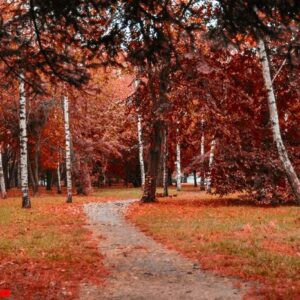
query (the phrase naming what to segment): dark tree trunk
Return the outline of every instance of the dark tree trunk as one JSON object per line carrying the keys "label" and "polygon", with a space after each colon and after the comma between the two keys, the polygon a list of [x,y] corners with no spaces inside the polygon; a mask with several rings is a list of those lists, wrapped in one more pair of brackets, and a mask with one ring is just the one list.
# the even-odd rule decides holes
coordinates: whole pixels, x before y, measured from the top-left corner
{"label": "dark tree trunk", "polygon": [[162,131],[163,127],[161,121],[155,121],[152,128],[150,145],[148,161],[148,167],[146,175],[144,191],[141,201],[144,202],[154,202],[156,198],[156,182],[159,165],[161,153],[162,137]]}
{"label": "dark tree trunk", "polygon": [[194,183],[194,187],[197,187],[197,179],[196,172],[194,169],[193,173]]}
{"label": "dark tree trunk", "polygon": [[168,129],[166,125],[163,132],[163,153],[162,157],[163,173],[163,188],[164,192],[163,193],[164,197],[166,197],[169,195],[168,192],[168,155],[169,157],[168,148]]}
{"label": "dark tree trunk", "polygon": [[149,63],[148,75],[148,79],[149,89],[153,103],[152,111],[153,113],[153,118],[150,135],[150,143],[148,159],[147,170],[145,182],[144,192],[140,202],[154,202],[156,198],[156,183],[158,172],[161,155],[162,145],[162,141],[164,125],[163,116],[164,111],[168,109],[168,101],[167,94],[169,85],[170,63],[170,58],[169,53],[165,53],[162,57],[162,61],[161,68],[159,72],[159,86],[158,93],[154,83],[155,83],[154,75],[152,72],[153,68]]}
{"label": "dark tree trunk", "polygon": [[46,173],[46,177],[47,181],[46,190],[49,191],[52,189],[52,185],[53,175],[51,170],[47,170]]}
{"label": "dark tree trunk", "polygon": [[30,162],[28,163],[29,175],[31,184],[33,193],[35,196],[38,192],[38,187],[36,181],[35,183],[35,178],[32,170],[32,166]]}
{"label": "dark tree trunk", "polygon": [[168,168],[168,185],[171,186],[173,185],[172,179],[172,175],[173,171],[172,169]]}

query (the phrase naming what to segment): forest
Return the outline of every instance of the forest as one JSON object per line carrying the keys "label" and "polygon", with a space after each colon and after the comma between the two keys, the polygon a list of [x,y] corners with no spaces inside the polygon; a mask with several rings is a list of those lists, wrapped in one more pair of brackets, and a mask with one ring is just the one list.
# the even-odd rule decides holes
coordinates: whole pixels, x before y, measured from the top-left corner
{"label": "forest", "polygon": [[[300,173],[300,6],[297,0],[260,1],[254,0],[153,0],[114,0],[110,1],[92,0],[11,1],[3,0],[0,4],[0,96],[0,234],[0,299],[168,299],[219,299],[220,294],[225,299],[295,299],[300,295],[300,244],[299,235]],[[115,245],[128,246],[123,236],[139,236],[128,224],[133,224],[148,236],[200,265],[200,270],[241,278],[247,283],[231,283],[239,292],[240,298],[225,283],[207,275],[214,288],[208,289],[206,298],[201,293],[206,287],[182,280],[180,284],[192,292],[181,291],[179,286],[168,289],[168,278],[160,280],[161,286],[155,287],[157,274],[147,270],[147,261],[141,256],[146,242],[142,245],[133,239],[130,246],[144,262],[143,279],[150,289],[145,292],[133,282],[122,277],[123,268],[109,267],[116,258],[120,265],[131,263],[132,269],[135,262],[119,260]],[[113,222],[116,214],[122,219],[115,229],[108,230],[102,222]],[[176,271],[181,264],[169,252],[163,252],[175,265]],[[104,281],[116,287],[101,292]],[[160,269],[162,262],[154,256],[151,263]],[[198,276],[198,267],[192,267],[193,276]],[[162,251],[152,244],[151,252]],[[94,221],[98,228],[88,228]],[[110,277],[110,272],[116,276],[115,282]]]}

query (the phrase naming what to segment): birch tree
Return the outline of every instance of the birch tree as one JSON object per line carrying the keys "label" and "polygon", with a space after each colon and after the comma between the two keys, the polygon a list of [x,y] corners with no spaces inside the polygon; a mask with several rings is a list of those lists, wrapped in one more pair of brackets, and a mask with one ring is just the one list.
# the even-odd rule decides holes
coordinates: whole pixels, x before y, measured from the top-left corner
{"label": "birch tree", "polygon": [[211,143],[210,151],[209,156],[209,173],[207,179],[207,192],[210,193],[211,193],[211,185],[212,177],[211,179],[212,172],[212,168],[214,157],[215,148],[216,142],[214,138]]}
{"label": "birch tree", "polygon": [[280,160],[284,169],[287,178],[294,194],[299,205],[300,203],[300,181],[290,160],[287,151],[283,142],[280,127],[276,99],[272,82],[268,57],[266,50],[265,43],[262,37],[258,37],[258,52],[262,67],[262,71],[265,87],[267,91],[268,104],[270,119],[271,126],[273,135],[273,139],[276,145]]}
{"label": "birch tree", "polygon": [[168,195],[168,154],[168,128],[165,126],[163,134],[163,194],[166,198]]}
{"label": "birch tree", "polygon": [[[138,139],[139,157],[140,168],[141,176],[141,181],[142,187],[144,187],[145,181],[145,173],[144,156],[143,152],[144,152],[143,140],[142,127],[142,117],[140,112],[140,108],[138,107],[136,111],[137,113],[137,123]],[[139,80],[135,80],[135,88],[137,89],[139,84]]]}
{"label": "birch tree", "polygon": [[178,139],[176,146],[176,175],[177,191],[180,191],[181,189],[181,147],[180,142]]}
{"label": "birch tree", "polygon": [[29,197],[28,188],[28,146],[27,127],[26,104],[26,95],[24,78],[24,74],[20,72],[19,79],[19,95],[20,99],[19,116],[20,138],[20,175],[22,195],[22,208],[31,208],[31,202]]}
{"label": "birch tree", "polygon": [[204,121],[202,118],[201,123],[201,135],[200,152],[200,190],[205,190],[205,179],[204,164],[205,146],[204,126]]}
{"label": "birch tree", "polygon": [[70,131],[69,112],[69,100],[67,96],[63,96],[63,104],[64,118],[65,138],[65,146],[66,166],[66,172],[67,192],[67,203],[71,203],[72,201],[72,183],[71,162],[71,135]]}
{"label": "birch tree", "polygon": [[0,143],[0,181],[1,195],[2,199],[5,199],[7,196],[5,183],[3,167],[2,160],[2,146]]}

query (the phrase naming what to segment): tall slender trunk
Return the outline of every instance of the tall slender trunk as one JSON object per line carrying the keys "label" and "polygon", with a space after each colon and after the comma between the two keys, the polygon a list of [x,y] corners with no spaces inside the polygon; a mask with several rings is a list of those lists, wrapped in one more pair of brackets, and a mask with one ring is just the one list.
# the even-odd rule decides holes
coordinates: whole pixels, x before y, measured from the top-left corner
{"label": "tall slender trunk", "polygon": [[200,190],[205,190],[205,179],[204,162],[205,148],[205,144],[204,127],[204,121],[202,118],[201,123],[201,137],[200,154]]}
{"label": "tall slender trunk", "polygon": [[178,141],[176,145],[176,179],[177,187],[177,191],[180,191],[181,189],[181,151],[180,142]]}
{"label": "tall slender trunk", "polygon": [[24,78],[24,74],[20,72],[19,79],[19,91],[20,101],[19,116],[20,138],[20,167],[22,198],[22,208],[31,208],[31,202],[29,197],[28,186],[28,151],[27,144],[28,140],[27,133],[27,128],[26,105],[26,95]]}
{"label": "tall slender trunk", "polygon": [[53,174],[52,170],[47,170],[46,173],[46,190],[48,191],[52,190],[52,188]]}
{"label": "tall slender trunk", "polygon": [[194,187],[197,187],[197,177],[196,170],[193,171]]}
{"label": "tall slender trunk", "polygon": [[288,154],[282,139],[280,128],[277,106],[276,99],[272,83],[269,63],[264,41],[261,37],[258,40],[259,51],[258,52],[261,60],[263,77],[268,96],[268,103],[271,125],[273,134],[273,138],[277,148],[279,156],[287,178],[298,203],[300,206],[300,181],[289,158]]}
{"label": "tall slender trunk", "polygon": [[5,182],[3,169],[2,158],[2,145],[0,145],[0,181],[1,195],[2,199],[5,199],[7,196]]}
{"label": "tall slender trunk", "polygon": [[141,178],[141,182],[143,187],[145,183],[145,172],[144,157],[144,153],[143,155],[144,149],[143,144],[142,125],[142,118],[140,112],[139,114],[139,110],[137,110],[137,119],[138,135],[138,139],[139,157],[140,166]]}
{"label": "tall slender trunk", "polygon": [[65,137],[65,144],[66,168],[66,172],[67,192],[67,203],[71,203],[72,201],[72,183],[71,162],[71,135],[70,131],[69,112],[69,101],[67,96],[64,96],[63,99],[64,117]]}
{"label": "tall slender trunk", "polygon": [[214,154],[216,142],[214,138],[211,143],[209,158],[209,173],[207,179],[207,192],[210,193],[211,193],[211,189],[212,173],[212,167],[214,158]]}
{"label": "tall slender trunk", "polygon": [[39,185],[39,164],[40,146],[40,141],[41,137],[39,132],[38,131],[35,147],[34,164],[34,172],[33,174],[35,182],[35,187],[34,192],[35,194],[38,193]]}
{"label": "tall slender trunk", "polygon": [[35,179],[35,177],[33,173],[32,166],[31,162],[29,160],[28,164],[28,168],[30,181],[32,187],[33,195],[36,195],[37,193],[37,185]]}
{"label": "tall slender trunk", "polygon": [[[140,168],[141,176],[141,182],[143,188],[145,184],[145,173],[144,156],[143,152],[144,152],[143,138],[142,129],[142,117],[140,111],[139,105],[137,103],[137,106],[138,106],[136,111],[137,113],[137,121],[138,139],[139,157]],[[137,91],[140,81],[141,80],[137,79],[135,81],[135,87]],[[138,103],[139,101],[136,102]]]}
{"label": "tall slender trunk", "polygon": [[163,134],[163,190],[164,190],[163,194],[166,198],[168,195],[168,154],[168,129],[166,125],[165,126]]}
{"label": "tall slender trunk", "polygon": [[60,163],[58,163],[57,168],[57,193],[60,194],[62,193],[61,184],[61,180],[60,167]]}

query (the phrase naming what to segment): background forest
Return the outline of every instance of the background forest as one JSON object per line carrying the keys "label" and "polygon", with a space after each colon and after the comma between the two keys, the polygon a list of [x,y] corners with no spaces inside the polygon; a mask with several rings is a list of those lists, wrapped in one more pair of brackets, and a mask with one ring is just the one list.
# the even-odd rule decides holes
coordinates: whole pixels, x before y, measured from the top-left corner
{"label": "background forest", "polygon": [[[35,268],[53,250],[48,247],[60,233],[65,235],[47,263],[55,261],[53,269],[63,278],[68,259],[78,252],[83,259],[68,262],[74,269],[72,280],[79,281],[75,273],[85,267],[92,282],[96,276],[104,277],[105,271],[95,245],[86,251],[79,245],[91,242],[86,231],[81,230],[85,223],[81,204],[89,202],[139,198],[141,207],[134,204],[127,217],[150,235],[190,257],[198,259],[208,268],[226,275],[238,275],[245,279],[257,279],[266,284],[278,288],[274,294],[279,299],[296,299],[299,285],[299,245],[297,207],[300,203],[300,56],[300,1],[220,0],[216,1],[182,0],[114,0],[110,1],[92,0],[29,0],[0,1],[0,186],[1,190],[0,219],[4,238],[0,246],[0,260],[12,262],[8,253],[18,253],[17,259],[24,260],[31,266],[27,254],[37,257]],[[31,252],[31,243],[13,239],[30,233],[29,224],[37,222],[36,228],[51,227],[51,237]],[[18,282],[15,292],[22,287],[23,279],[12,276],[16,267],[12,264],[0,282],[0,287],[10,280]],[[274,254],[265,254],[266,248],[285,254],[283,261]],[[226,229],[210,221],[222,216]],[[56,214],[53,229],[46,221]],[[247,268],[231,257],[242,257]],[[99,267],[96,275],[89,260]],[[277,208],[274,215],[263,208]],[[52,289],[63,290],[60,283]],[[182,225],[175,216],[187,221]],[[32,210],[19,210],[21,196],[21,206]],[[212,265],[208,262],[217,260],[219,265]],[[174,235],[168,226],[173,223]],[[269,236],[277,241],[265,241]],[[265,224],[260,220],[265,213]],[[71,205],[60,202],[62,198]],[[67,227],[73,217],[75,222]],[[68,243],[77,247],[67,248]],[[230,223],[231,216],[236,223]],[[47,275],[40,276],[46,281]]]}

